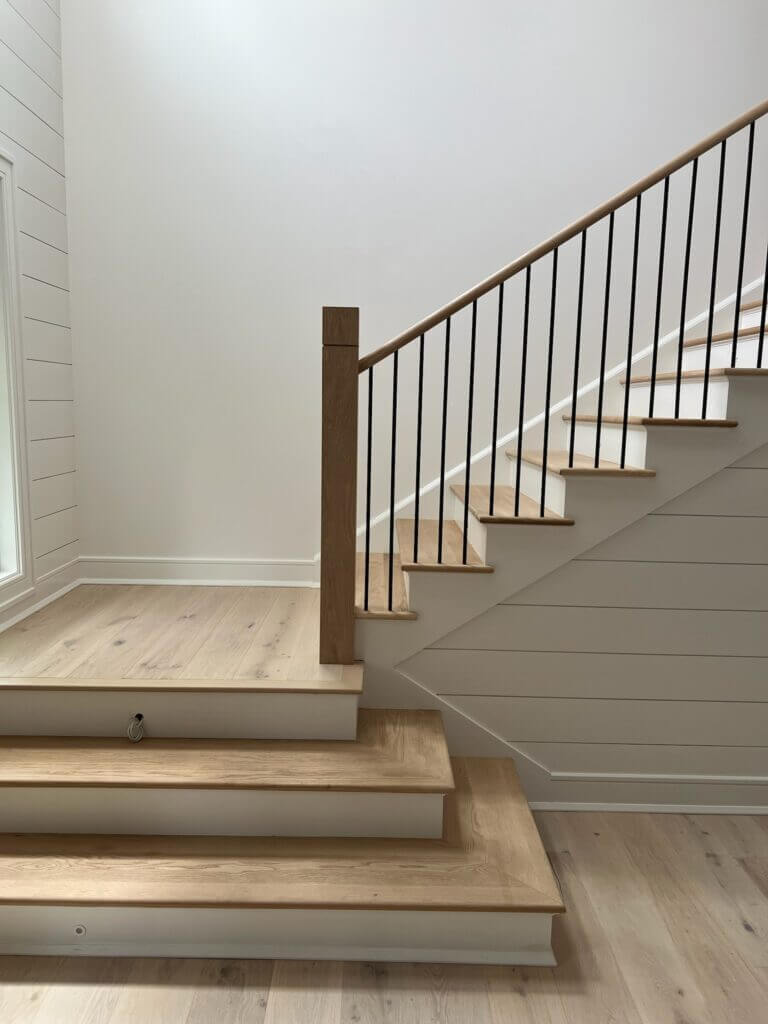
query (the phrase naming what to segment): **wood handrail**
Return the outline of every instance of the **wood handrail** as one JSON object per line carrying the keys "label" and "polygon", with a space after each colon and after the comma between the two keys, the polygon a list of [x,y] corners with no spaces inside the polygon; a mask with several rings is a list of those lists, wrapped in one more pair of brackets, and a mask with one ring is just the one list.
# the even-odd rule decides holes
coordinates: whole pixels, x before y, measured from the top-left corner
{"label": "wood handrail", "polygon": [[499,285],[553,250],[568,241],[710,149],[739,131],[768,112],[768,98],[706,138],[640,180],[506,266],[379,348],[361,358],[358,364],[358,372],[362,373]]}

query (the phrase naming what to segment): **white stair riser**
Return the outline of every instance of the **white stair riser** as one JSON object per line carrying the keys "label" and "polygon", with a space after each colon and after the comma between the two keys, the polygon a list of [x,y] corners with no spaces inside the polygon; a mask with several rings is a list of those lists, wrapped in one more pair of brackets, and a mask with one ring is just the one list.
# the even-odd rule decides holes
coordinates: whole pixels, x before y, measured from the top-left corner
{"label": "white stair riser", "polygon": [[[758,335],[738,342],[736,365],[740,367],[756,367],[759,341]],[[704,369],[706,362],[706,345],[684,349],[683,357],[683,370]],[[712,344],[710,360],[710,368],[726,367],[731,365],[732,342]],[[768,354],[764,348],[764,363]]]}
{"label": "white stair riser", "polygon": [[[627,427],[625,465],[641,468],[645,468],[646,442],[646,429],[635,427]],[[601,433],[600,458],[620,464],[622,441],[622,425],[602,424]],[[575,434],[575,452],[594,457],[597,437],[597,425],[590,423],[577,423]]]}
{"label": "white stair riser", "polygon": [[760,307],[743,312],[740,317],[740,328],[743,329],[751,327],[756,327],[760,325],[762,311]]}
{"label": "white stair riser", "polygon": [[[563,516],[565,509],[566,480],[559,473],[547,472],[545,500],[546,508]],[[542,468],[522,460],[521,466],[520,485],[521,492],[539,502],[541,497],[542,483]],[[516,482],[516,463],[514,459],[508,459],[509,465],[509,484],[514,487]]]}
{"label": "white stair riser", "polygon": [[[482,562],[486,562],[487,528],[470,511],[467,517],[469,543],[477,553]],[[451,495],[450,512],[453,519],[463,531],[464,525],[464,514],[465,506],[462,500],[452,493]]]}
{"label": "white stair riser", "polygon": [[204,835],[441,838],[443,797],[440,793],[332,792],[317,790],[277,790],[179,788],[10,785],[0,788],[0,828],[3,832],[130,835]]}
{"label": "white stair riser", "polygon": [[266,693],[242,693],[203,691],[46,690],[36,689],[0,691],[0,735],[125,737],[129,720],[138,713],[144,716],[144,734],[148,737],[354,740],[356,736],[358,698],[356,694]]}
{"label": "white stair riser", "polygon": [[[681,383],[681,398],[679,414],[681,418],[701,418],[703,395],[703,380],[683,379]],[[728,382],[720,378],[710,379],[707,406],[707,418],[727,418]],[[654,409],[654,417],[673,417],[675,413],[675,402],[676,390],[675,381],[657,381],[655,394]],[[630,397],[630,415],[647,416],[649,411],[650,391],[650,384],[636,384],[631,386]]]}
{"label": "white stair riser", "polygon": [[540,965],[555,965],[551,944],[551,913],[464,912],[408,910],[245,909],[102,906],[3,906],[0,916],[0,955],[128,956],[348,960]]}

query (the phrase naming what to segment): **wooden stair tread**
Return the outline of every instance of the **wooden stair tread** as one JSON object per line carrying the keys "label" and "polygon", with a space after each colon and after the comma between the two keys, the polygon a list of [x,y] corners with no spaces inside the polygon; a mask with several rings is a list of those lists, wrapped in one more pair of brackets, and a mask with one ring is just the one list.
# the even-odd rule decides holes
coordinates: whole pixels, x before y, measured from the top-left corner
{"label": "wooden stair tread", "polygon": [[740,306],[740,311],[743,312],[762,307],[762,298],[754,300],[744,303]]}
{"label": "wooden stair tread", "polygon": [[[733,376],[763,376],[768,375],[768,368],[736,367],[719,367],[710,369],[709,378],[717,378]],[[681,379],[704,379],[706,372],[702,369],[681,371]],[[678,375],[674,372],[665,372],[656,374],[656,382],[663,382],[676,381]],[[645,384],[651,382],[652,377],[647,374],[631,378],[630,384]],[[620,384],[626,384],[626,378],[621,378]]]}
{"label": "wooden stair tread", "polygon": [[463,532],[454,520],[445,519],[443,525],[443,539],[442,560],[438,563],[438,520],[419,520],[419,537],[418,562],[413,563],[413,554],[415,519],[397,519],[396,524],[398,543],[403,571],[450,571],[491,573],[493,568],[484,564],[477,553],[471,545],[467,544],[467,564],[463,564]]}
{"label": "wooden stair tread", "polygon": [[[569,466],[569,452],[562,450],[549,452],[547,458],[547,471],[567,476],[585,475],[590,476],[595,475],[641,477],[652,477],[656,475],[654,470],[630,466],[620,467],[619,464],[602,458],[598,467],[594,467],[594,457],[584,454],[574,453],[573,466]],[[523,461],[539,467],[543,466],[543,452],[523,449],[522,456]],[[516,459],[517,453],[509,450],[506,455],[511,459]]]}
{"label": "wooden stair tread", "polygon": [[[712,344],[721,344],[725,342],[733,342],[733,330],[713,334],[712,339]],[[740,328],[737,333],[737,339],[747,338],[759,335],[760,331],[760,326],[755,326],[746,328]],[[707,344],[707,336],[685,339],[683,343],[683,349],[688,348],[704,346]]]}
{"label": "wooden stair tread", "polygon": [[404,577],[399,555],[395,554],[393,558],[393,598],[392,609],[388,609],[388,585],[389,555],[384,553],[371,553],[369,569],[369,599],[367,611],[364,607],[365,552],[357,552],[355,614],[361,618],[400,619],[411,620],[416,619],[416,614],[409,610]]}
{"label": "wooden stair tread", "polygon": [[[472,513],[480,522],[491,524],[548,525],[573,525],[574,519],[560,516],[549,509],[545,509],[545,517],[539,516],[540,504],[533,499],[521,493],[519,504],[519,514],[515,516],[515,488],[505,485],[495,485],[493,516],[489,514],[490,485],[484,484],[470,485],[470,495],[469,506]],[[460,500],[464,501],[465,485],[452,485],[451,489]]]}
{"label": "wooden stair tread", "polygon": [[311,790],[411,792],[445,792],[454,788],[441,715],[436,711],[360,709],[357,741],[281,740],[146,739],[135,745],[124,739],[0,737],[0,786],[67,786]]}
{"label": "wooden stair tread", "polygon": [[561,913],[564,909],[561,896],[511,759],[454,758],[455,791],[446,796],[443,840],[250,838],[132,836],[0,835],[0,904],[46,905],[352,909],[409,909]]}
{"label": "wooden stair tread", "polygon": [[182,679],[78,678],[74,677],[26,676],[0,677],[0,691],[18,690],[95,691],[164,692],[261,693],[302,694],[358,694],[362,692],[363,678],[363,663],[352,665],[334,666],[339,669],[338,678],[312,679],[285,679],[275,678],[253,679]]}
{"label": "wooden stair tread", "polygon": [[[659,417],[631,416],[626,420],[629,427],[662,426],[687,426],[725,428],[733,428],[738,426],[738,421],[731,419],[711,419]],[[575,418],[576,422],[597,423],[597,414],[578,414]],[[618,425],[623,425],[623,416],[602,416],[603,424]],[[568,422],[572,422],[571,414],[566,414],[562,418]]]}

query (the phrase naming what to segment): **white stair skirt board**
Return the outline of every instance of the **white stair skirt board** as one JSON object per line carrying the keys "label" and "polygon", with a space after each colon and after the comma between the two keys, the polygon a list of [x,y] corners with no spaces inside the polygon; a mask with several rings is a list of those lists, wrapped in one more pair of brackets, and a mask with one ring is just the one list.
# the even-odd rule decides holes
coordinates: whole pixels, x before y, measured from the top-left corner
{"label": "white stair skirt board", "polygon": [[435,962],[542,966],[556,964],[551,945],[552,914],[466,911],[188,908],[162,907],[5,905],[0,908],[0,955],[200,957]]}
{"label": "white stair skirt board", "polygon": [[198,835],[320,837],[442,838],[443,794],[352,791],[184,788],[97,786],[65,786],[11,785],[0,788],[0,829],[7,833],[41,833],[138,835]]}
{"label": "white stair skirt board", "polygon": [[357,725],[358,694],[327,694],[256,692],[239,693],[216,690],[153,690],[45,689],[38,686],[28,689],[0,690],[0,736],[63,736],[124,737],[132,716],[143,714],[144,735],[157,738],[219,738],[355,740]]}
{"label": "white stair skirt board", "polygon": [[[759,335],[754,335],[737,341],[736,367],[756,367],[759,342]],[[731,366],[732,346],[732,341],[712,343],[710,355],[710,365],[711,369]],[[706,345],[698,345],[684,349],[683,356],[683,371],[697,369],[704,369],[706,362]]]}

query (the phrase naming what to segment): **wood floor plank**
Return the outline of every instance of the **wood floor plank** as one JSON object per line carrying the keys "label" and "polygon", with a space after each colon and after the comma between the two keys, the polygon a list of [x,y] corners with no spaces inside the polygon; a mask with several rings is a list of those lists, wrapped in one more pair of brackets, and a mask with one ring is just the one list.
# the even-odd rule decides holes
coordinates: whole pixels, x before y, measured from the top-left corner
{"label": "wood floor plank", "polygon": [[340,1024],[341,1018],[342,973],[343,965],[336,961],[277,961],[267,1002],[264,1024]]}
{"label": "wood floor plank", "polygon": [[199,974],[190,1008],[183,1024],[260,1024],[264,1022],[274,965],[272,961],[258,960],[222,960],[198,960]]}
{"label": "wood floor plank", "polygon": [[186,1021],[195,997],[195,985],[199,980],[201,961],[177,959],[136,959],[105,1024],[166,1024]]}
{"label": "wood floor plank", "polygon": [[254,587],[238,589],[235,602],[215,625],[193,656],[189,659],[180,674],[180,678],[233,678],[238,667],[265,618],[277,599],[277,590],[273,588]]}
{"label": "wood floor plank", "polygon": [[299,653],[299,643],[303,635],[307,617],[312,614],[312,591],[301,588],[284,588],[277,592],[277,597],[253,635],[249,646],[234,673],[235,678],[267,678],[282,672],[289,676],[291,660]]}

